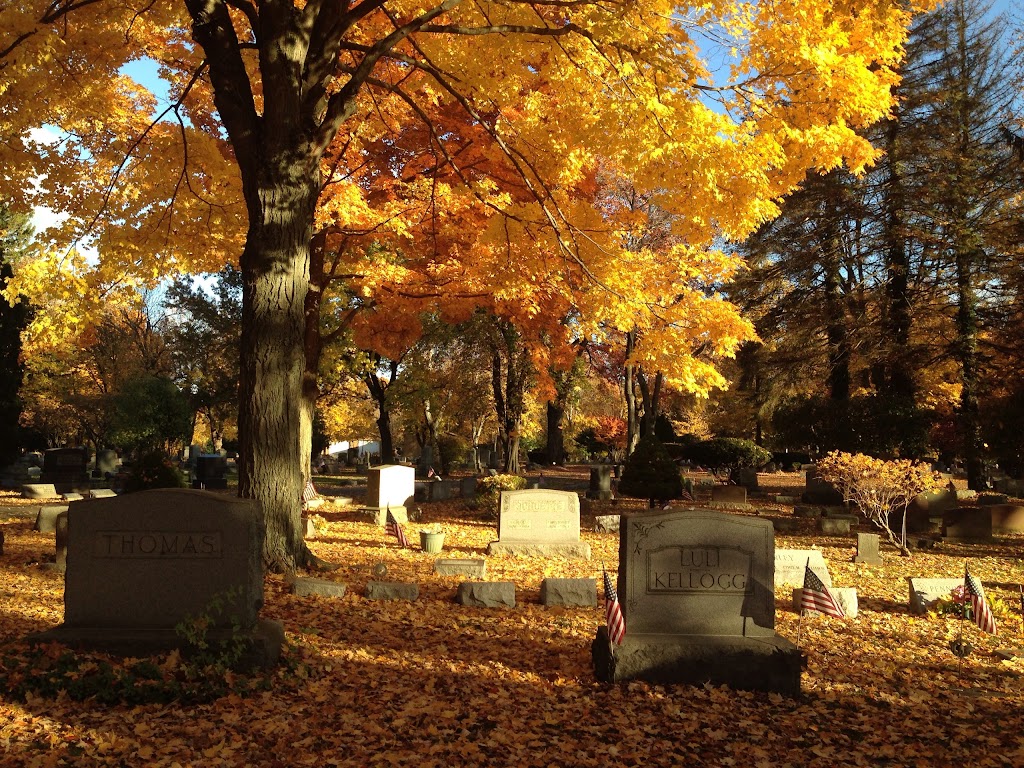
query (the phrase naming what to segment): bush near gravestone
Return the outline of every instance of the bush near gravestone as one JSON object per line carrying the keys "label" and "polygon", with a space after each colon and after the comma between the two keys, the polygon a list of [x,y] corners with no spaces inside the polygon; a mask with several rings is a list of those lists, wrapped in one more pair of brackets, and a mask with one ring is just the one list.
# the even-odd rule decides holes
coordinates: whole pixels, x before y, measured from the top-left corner
{"label": "bush near gravestone", "polygon": [[166,455],[158,451],[153,451],[144,454],[132,463],[130,471],[125,481],[125,493],[159,488],[186,488],[187,484],[184,474],[177,469]]}
{"label": "bush near gravestone", "polygon": [[717,438],[696,443],[687,452],[687,457],[695,463],[708,468],[718,477],[727,477],[732,483],[739,483],[739,469],[746,468],[759,469],[772,460],[772,453],[749,440],[733,438]]}
{"label": "bush near gravestone", "polygon": [[487,516],[491,516],[496,519],[499,511],[501,491],[509,491],[522,490],[526,488],[527,481],[526,477],[508,474],[499,474],[493,476],[485,477],[478,480],[476,488],[477,501],[481,508]]}
{"label": "bush near gravestone", "polygon": [[666,501],[681,498],[683,490],[681,473],[663,444],[652,434],[641,440],[632,455],[627,459],[618,488],[620,494],[636,498],[647,498],[652,509],[657,501]]}

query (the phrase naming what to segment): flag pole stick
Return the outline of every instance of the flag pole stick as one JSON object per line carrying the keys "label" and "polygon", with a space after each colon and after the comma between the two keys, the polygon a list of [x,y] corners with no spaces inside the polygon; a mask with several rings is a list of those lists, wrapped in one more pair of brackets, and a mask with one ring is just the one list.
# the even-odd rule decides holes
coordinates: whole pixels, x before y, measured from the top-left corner
{"label": "flag pole stick", "polygon": [[967,585],[968,563],[965,559],[964,592],[964,601],[961,605],[960,617],[958,629],[958,635],[956,643],[958,661],[957,678],[962,683],[962,670],[964,653],[963,638],[963,625],[966,613],[967,599]]}
{"label": "flag pole stick", "polygon": [[805,577],[803,586],[801,588],[801,603],[798,618],[798,630],[796,642],[796,647],[799,651],[802,631],[802,620],[804,615],[803,600],[803,590],[806,586],[806,571],[809,567],[809,562],[810,558],[808,556],[805,566]]}
{"label": "flag pole stick", "polygon": [[1021,629],[1023,635],[1024,633],[1024,585],[1019,585],[1020,596],[1021,612]]}

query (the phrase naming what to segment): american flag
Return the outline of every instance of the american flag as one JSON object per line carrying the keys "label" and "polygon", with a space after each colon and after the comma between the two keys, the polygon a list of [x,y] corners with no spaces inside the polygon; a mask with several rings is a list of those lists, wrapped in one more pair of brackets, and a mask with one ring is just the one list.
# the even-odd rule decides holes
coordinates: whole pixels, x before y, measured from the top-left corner
{"label": "american flag", "polygon": [[808,563],[805,567],[805,576],[801,596],[801,611],[817,611],[836,618],[844,618],[845,614],[842,608],[819,577],[813,572]]}
{"label": "american flag", "polygon": [[407,548],[410,546],[407,538],[401,526],[389,508],[387,508],[386,527],[387,533],[395,536],[400,546]]}
{"label": "american flag", "polygon": [[625,625],[615,588],[607,571],[603,571],[605,602],[605,611],[609,640],[614,644],[621,644],[625,635]]}
{"label": "american flag", "polygon": [[318,498],[318,494],[311,479],[307,481],[302,493],[302,499],[303,503],[307,503]]}
{"label": "american flag", "polygon": [[985,632],[992,634],[996,634],[996,623],[990,607],[985,598],[981,582],[975,577],[969,574],[965,567],[965,588],[973,609],[974,622]]}
{"label": "american flag", "polygon": [[428,468],[427,478],[430,479],[435,477],[435,472],[432,466]]}

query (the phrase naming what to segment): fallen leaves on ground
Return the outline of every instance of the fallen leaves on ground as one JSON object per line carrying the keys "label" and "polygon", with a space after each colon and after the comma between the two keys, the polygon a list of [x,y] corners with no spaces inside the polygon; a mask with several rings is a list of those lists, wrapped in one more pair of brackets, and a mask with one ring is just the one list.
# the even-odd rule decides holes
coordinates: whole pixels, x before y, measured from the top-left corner
{"label": "fallen leaves on ground", "polygon": [[[801,699],[708,686],[595,683],[591,669],[590,643],[603,618],[602,608],[546,608],[538,604],[543,577],[594,577],[617,562],[617,535],[583,532],[593,549],[593,560],[487,557],[487,580],[516,582],[518,606],[511,610],[465,608],[452,602],[460,578],[433,575],[433,557],[415,549],[418,528],[439,521],[446,532],[444,557],[481,557],[496,528],[456,501],[423,505],[423,520],[405,526],[415,548],[401,550],[387,534],[352,511],[331,504],[320,510],[320,535],[310,543],[317,555],[341,566],[319,576],[348,584],[345,598],[295,597],[281,576],[268,575],[264,616],[284,622],[289,663],[275,671],[273,689],[243,697],[233,694],[200,705],[160,704],[106,706],[58,698],[0,696],[0,764],[7,766],[524,766],[960,766],[1014,766],[1024,764],[1024,663],[999,659],[996,648],[1024,647],[1019,613],[1003,616],[998,637],[986,636],[968,622],[963,628],[975,651],[961,662],[948,649],[960,626],[953,617],[909,615],[906,576],[961,577],[966,557],[989,591],[1017,609],[1016,585],[1024,580],[1024,537],[998,537],[993,545],[949,545],[903,558],[886,549],[881,567],[852,563],[856,537],[827,537],[802,528],[799,535],[777,535],[777,547],[822,549],[835,585],[858,588],[859,618],[797,617],[786,588],[776,591],[776,631],[799,644],[808,656]],[[33,533],[28,516],[0,513],[7,541],[0,569],[0,657],[25,650],[17,642],[24,634],[54,626],[62,619],[63,579],[39,566],[53,551],[52,535]],[[362,597],[378,563],[388,566],[388,580],[417,582],[421,590],[417,602],[372,602]],[[790,516],[792,506],[755,501],[762,514]]]}

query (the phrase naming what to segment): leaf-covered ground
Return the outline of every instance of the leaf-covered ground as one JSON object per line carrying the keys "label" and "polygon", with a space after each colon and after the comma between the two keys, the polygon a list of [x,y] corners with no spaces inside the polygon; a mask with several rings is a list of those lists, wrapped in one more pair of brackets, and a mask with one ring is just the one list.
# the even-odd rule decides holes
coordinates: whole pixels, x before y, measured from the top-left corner
{"label": "leaf-covered ground", "polygon": [[[514,580],[519,604],[514,610],[467,609],[452,602],[459,579],[432,575],[433,555],[397,548],[394,540],[341,505],[327,504],[319,514],[321,534],[311,543],[318,555],[342,566],[324,577],[348,584],[345,598],[294,597],[281,576],[268,575],[264,616],[284,622],[288,663],[276,672],[272,689],[244,697],[232,693],[205,704],[102,705],[93,700],[30,696],[26,702],[0,691],[0,766],[615,766],[1018,766],[1024,764],[1024,663],[998,658],[999,648],[1024,647],[1016,588],[1024,579],[1024,537],[1001,537],[986,546],[947,545],[903,559],[887,548],[883,566],[853,564],[855,537],[824,537],[809,522],[799,535],[777,534],[777,547],[821,547],[836,586],[856,586],[861,610],[857,619],[803,618],[799,632],[808,661],[800,700],[724,688],[595,683],[590,665],[590,643],[603,618],[601,609],[548,609],[538,604],[543,577],[597,577],[602,560],[613,568],[617,558],[617,535],[584,532],[595,553],[593,561],[487,558],[488,580]],[[26,653],[18,638],[61,622],[63,578],[39,567],[53,552],[53,535],[31,532],[31,510],[23,503],[0,512],[6,542],[0,573],[0,657]],[[991,638],[968,623],[963,630],[975,649],[960,665],[947,646],[959,629],[953,617],[908,615],[907,576],[960,577],[966,557],[990,594],[1001,598],[1000,635]],[[422,505],[424,521],[440,521],[446,532],[445,557],[481,557],[495,527],[457,501]],[[362,596],[376,564],[386,563],[389,580],[418,582],[417,602],[370,602]],[[777,632],[796,641],[799,619],[782,589],[776,596]],[[769,502],[764,493],[756,502],[761,513],[786,518],[793,507]],[[762,476],[762,482],[785,494],[783,476]],[[415,546],[420,522],[406,527]]]}

